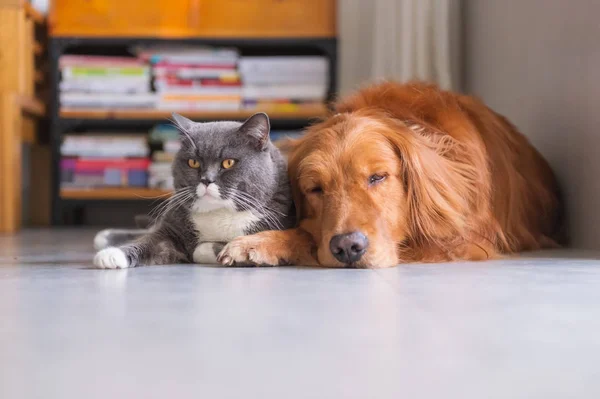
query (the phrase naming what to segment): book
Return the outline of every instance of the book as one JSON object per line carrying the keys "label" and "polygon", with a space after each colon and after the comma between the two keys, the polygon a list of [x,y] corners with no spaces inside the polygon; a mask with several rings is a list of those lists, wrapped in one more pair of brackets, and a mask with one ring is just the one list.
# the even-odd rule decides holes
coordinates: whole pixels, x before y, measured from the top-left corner
{"label": "book", "polygon": [[242,93],[244,99],[281,99],[304,100],[318,100],[323,101],[327,94],[327,88],[325,85],[315,84],[306,84],[302,85],[298,84],[293,85],[289,84],[273,85],[246,85],[243,86]]}
{"label": "book", "polygon": [[59,68],[78,66],[92,66],[96,67],[101,66],[109,67],[116,66],[124,67],[141,66],[145,66],[146,62],[138,58],[132,57],[106,56],[84,55],[61,55],[59,58]]}
{"label": "book", "polygon": [[241,83],[229,84],[205,84],[200,81],[190,80],[180,80],[174,79],[169,81],[163,80],[159,80],[155,81],[155,87],[158,93],[162,94],[185,95],[212,96],[233,95],[238,97],[242,95],[242,87]]}
{"label": "book", "polygon": [[202,101],[189,99],[191,100],[168,100],[164,101],[160,100],[157,105],[159,109],[178,111],[235,111],[240,109],[241,101],[226,101],[206,100]]}
{"label": "book", "polygon": [[59,98],[61,106],[77,108],[154,108],[157,100],[155,93],[136,93],[125,96],[118,93],[90,93],[68,92],[66,93],[60,93]]}
{"label": "book", "polygon": [[148,183],[148,169],[151,162],[146,158],[135,159],[127,158],[116,159],[112,158],[108,159],[64,158],[61,161],[61,187],[84,187],[117,186],[146,187]]}
{"label": "book", "polygon": [[166,163],[171,164],[175,158],[175,152],[159,151],[154,151],[152,155],[153,166],[156,163]]}
{"label": "book", "polygon": [[201,79],[206,78],[224,80],[231,80],[238,81],[240,80],[240,76],[235,66],[223,67],[217,67],[195,66],[190,65],[186,66],[181,66],[166,65],[162,66],[153,67],[152,75],[158,78],[166,76],[173,76],[185,79]]}
{"label": "book", "polygon": [[101,171],[107,169],[116,169],[125,170],[132,169],[147,170],[150,164],[150,160],[147,158],[76,158],[74,165],[74,169],[76,172],[81,171]]}
{"label": "book", "polygon": [[179,89],[202,88],[213,90],[231,90],[234,88],[241,88],[242,83],[239,79],[223,80],[216,78],[204,78],[194,79],[182,78],[174,76],[163,76],[155,79],[154,86],[159,90],[175,90]]}
{"label": "book", "polygon": [[134,157],[145,157],[149,155],[149,148],[145,135],[132,135],[124,133],[105,134],[65,135],[61,144],[61,155],[72,157],[113,157],[117,158]]}
{"label": "book", "polygon": [[67,67],[61,68],[61,73],[63,80],[73,79],[96,78],[133,77],[150,78],[150,68],[147,66],[69,66]]}
{"label": "book", "polygon": [[270,112],[295,112],[304,109],[309,109],[323,106],[323,101],[293,101],[289,99],[281,99],[263,100],[259,101],[255,100],[249,100],[245,99],[242,104],[242,109],[247,110]]}
{"label": "book", "polygon": [[149,46],[139,46],[133,49],[136,55],[141,59],[154,63],[162,62],[166,61],[171,62],[206,63],[211,62],[227,62],[235,64],[239,57],[238,49],[232,48],[186,45],[151,45]]}
{"label": "book", "polygon": [[90,78],[82,79],[78,78],[63,80],[59,83],[59,88],[62,93],[72,92],[87,93],[117,93],[121,94],[130,93],[146,93],[150,91],[150,80],[146,78],[139,79],[135,78],[112,77],[107,79]]}
{"label": "book", "polygon": [[248,84],[285,83],[308,83],[323,84],[327,85],[328,79],[329,67],[327,58],[319,56],[249,56],[245,57],[241,57],[238,65],[238,69],[244,82]]}

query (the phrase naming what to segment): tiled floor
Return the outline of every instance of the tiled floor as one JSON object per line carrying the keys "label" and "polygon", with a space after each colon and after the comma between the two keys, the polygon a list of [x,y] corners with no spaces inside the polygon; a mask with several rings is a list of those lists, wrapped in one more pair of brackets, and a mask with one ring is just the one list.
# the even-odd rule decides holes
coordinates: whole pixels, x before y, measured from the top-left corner
{"label": "tiled floor", "polygon": [[293,268],[249,268],[231,269],[190,265],[139,268],[119,271],[90,269],[92,232],[72,230],[54,231],[27,231],[16,237],[0,237],[0,398],[209,398],[445,398],[542,398],[600,398],[600,262],[573,252],[482,263],[434,265],[407,265],[385,270],[328,270]]}

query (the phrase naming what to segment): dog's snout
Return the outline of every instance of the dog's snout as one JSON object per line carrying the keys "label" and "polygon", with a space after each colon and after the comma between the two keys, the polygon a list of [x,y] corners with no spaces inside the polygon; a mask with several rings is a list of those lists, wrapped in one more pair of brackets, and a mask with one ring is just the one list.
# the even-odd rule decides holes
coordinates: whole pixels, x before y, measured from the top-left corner
{"label": "dog's snout", "polygon": [[369,244],[368,238],[362,232],[351,232],[353,233],[342,234],[332,237],[330,244],[330,251],[335,258],[342,263],[347,264],[359,261],[366,251]]}

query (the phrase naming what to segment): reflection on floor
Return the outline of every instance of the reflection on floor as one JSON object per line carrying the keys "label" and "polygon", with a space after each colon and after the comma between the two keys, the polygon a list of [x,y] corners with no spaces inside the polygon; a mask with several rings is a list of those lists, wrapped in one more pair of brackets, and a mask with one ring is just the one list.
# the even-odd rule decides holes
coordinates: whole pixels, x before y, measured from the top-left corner
{"label": "reflection on floor", "polygon": [[576,252],[546,253],[492,262],[433,265],[406,265],[384,270],[328,270],[297,268],[248,268],[232,269],[194,265],[144,267],[128,270],[91,270],[93,230],[37,230],[0,238],[0,398],[262,398],[600,398],[600,261]]}

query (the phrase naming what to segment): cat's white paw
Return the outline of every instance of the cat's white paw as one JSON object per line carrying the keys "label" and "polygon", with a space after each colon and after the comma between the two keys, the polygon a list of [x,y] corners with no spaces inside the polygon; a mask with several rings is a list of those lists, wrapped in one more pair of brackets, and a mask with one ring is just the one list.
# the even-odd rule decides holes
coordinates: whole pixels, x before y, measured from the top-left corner
{"label": "cat's white paw", "polygon": [[97,253],[94,258],[94,265],[99,268],[108,269],[117,269],[128,268],[130,264],[125,253],[121,249],[114,247],[110,247],[105,249],[104,249]]}
{"label": "cat's white paw", "polygon": [[192,256],[194,263],[201,264],[218,264],[216,255],[213,248],[214,242],[205,242],[198,245],[195,249]]}

